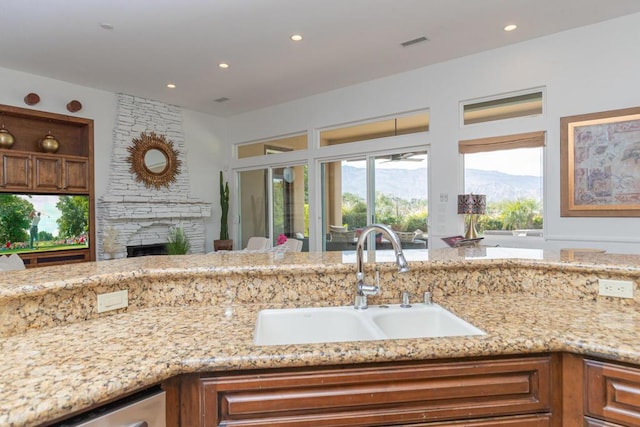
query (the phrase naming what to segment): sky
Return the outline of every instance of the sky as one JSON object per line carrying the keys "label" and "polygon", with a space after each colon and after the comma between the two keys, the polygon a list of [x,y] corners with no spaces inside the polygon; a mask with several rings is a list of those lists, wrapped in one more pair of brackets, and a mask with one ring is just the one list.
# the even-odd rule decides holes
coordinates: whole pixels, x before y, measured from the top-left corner
{"label": "sky", "polygon": [[532,157],[532,149],[519,149],[495,151],[490,152],[465,155],[465,168],[489,171],[497,171],[512,175],[542,176],[541,165],[543,160],[536,156]]}

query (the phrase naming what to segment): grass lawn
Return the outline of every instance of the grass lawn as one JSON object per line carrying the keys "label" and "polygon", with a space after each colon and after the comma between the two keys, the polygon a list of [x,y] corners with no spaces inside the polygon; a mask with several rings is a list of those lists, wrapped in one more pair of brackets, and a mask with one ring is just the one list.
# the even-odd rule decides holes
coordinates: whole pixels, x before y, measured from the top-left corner
{"label": "grass lawn", "polygon": [[84,249],[88,248],[88,244],[84,243],[80,244],[56,244],[53,242],[38,242],[35,248],[25,248],[7,249],[6,247],[0,248],[0,255],[9,255],[15,253],[25,253],[44,252],[60,250],[80,249]]}

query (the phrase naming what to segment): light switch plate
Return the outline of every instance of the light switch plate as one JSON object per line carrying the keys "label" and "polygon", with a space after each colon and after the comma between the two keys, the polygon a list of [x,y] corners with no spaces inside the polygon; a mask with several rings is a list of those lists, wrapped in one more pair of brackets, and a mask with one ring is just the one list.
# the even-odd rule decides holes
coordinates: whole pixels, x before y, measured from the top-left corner
{"label": "light switch plate", "polygon": [[97,295],[97,309],[98,313],[124,308],[128,306],[128,289],[119,291]]}
{"label": "light switch plate", "polygon": [[599,279],[599,295],[604,296],[608,296],[624,298],[633,298],[634,285],[633,281],[614,280],[608,279]]}

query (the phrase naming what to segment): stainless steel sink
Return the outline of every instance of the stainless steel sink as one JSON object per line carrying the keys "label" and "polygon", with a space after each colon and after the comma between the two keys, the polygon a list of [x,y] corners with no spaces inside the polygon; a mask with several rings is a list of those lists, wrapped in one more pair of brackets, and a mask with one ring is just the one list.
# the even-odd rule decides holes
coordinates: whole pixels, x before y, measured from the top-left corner
{"label": "stainless steel sink", "polygon": [[353,306],[339,307],[321,307],[265,310],[259,311],[254,333],[254,344],[259,345],[275,345],[376,340],[410,338],[426,338],[471,335],[484,335],[483,331],[456,316],[447,310],[436,304],[416,304],[411,307],[405,308],[395,305],[370,306],[367,310],[355,310]]}

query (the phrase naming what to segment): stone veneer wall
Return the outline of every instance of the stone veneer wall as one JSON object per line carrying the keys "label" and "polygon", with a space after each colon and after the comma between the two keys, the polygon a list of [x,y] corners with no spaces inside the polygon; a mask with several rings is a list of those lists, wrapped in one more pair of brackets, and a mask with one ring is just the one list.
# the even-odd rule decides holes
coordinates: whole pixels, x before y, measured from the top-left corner
{"label": "stone veneer wall", "polygon": [[[106,194],[98,200],[96,209],[98,245],[97,259],[105,259],[103,244],[104,231],[110,226],[118,232],[118,249],[113,258],[126,258],[126,246],[162,243],[166,242],[171,227],[182,227],[191,244],[191,253],[203,253],[205,246],[205,234],[204,219],[211,216],[211,204],[190,196],[190,184],[182,124],[182,112],[180,108],[155,101],[123,94],[117,96],[117,115],[113,135],[113,145],[110,166],[110,175]],[[150,188],[135,180],[127,160],[130,153],[127,148],[132,145],[132,138],[139,137],[142,132],[153,132],[163,135],[172,142],[182,163],[179,174],[174,183],[160,189]]]}

